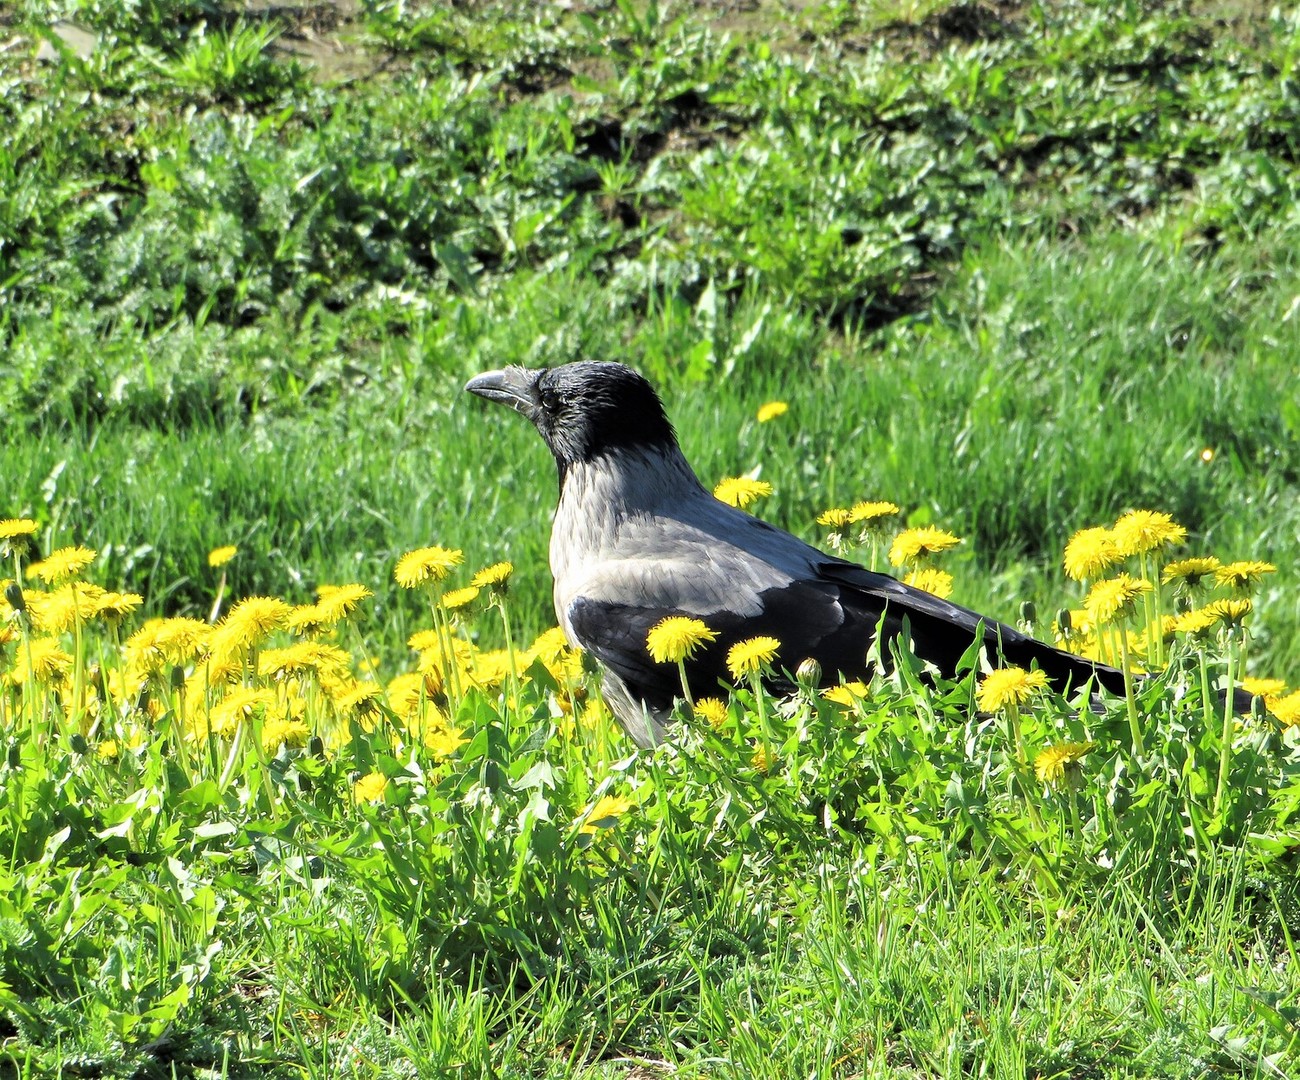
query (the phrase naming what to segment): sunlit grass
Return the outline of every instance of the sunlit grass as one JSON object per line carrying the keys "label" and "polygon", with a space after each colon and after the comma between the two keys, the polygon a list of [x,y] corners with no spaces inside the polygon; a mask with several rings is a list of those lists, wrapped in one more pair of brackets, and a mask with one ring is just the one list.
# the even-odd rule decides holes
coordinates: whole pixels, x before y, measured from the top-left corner
{"label": "sunlit grass", "polygon": [[[1142,663],[1161,677],[1102,712],[1047,692],[1036,672],[987,671],[973,649],[960,682],[923,681],[917,660],[899,653],[894,674],[820,692],[801,669],[792,698],[773,698],[761,676],[780,665],[780,640],[755,639],[732,650],[733,702],[689,705],[659,752],[630,754],[579,658],[552,629],[527,646],[482,647],[477,628],[509,617],[511,564],[464,568],[460,549],[426,545],[394,560],[397,579],[427,599],[427,618],[397,670],[371,659],[366,616],[375,594],[364,582],[320,586],[310,605],[268,596],[233,598],[215,620],[140,617],[92,582],[96,552],[68,546],[37,560],[38,524],[15,518],[0,525],[14,577],[6,583],[0,669],[0,720],[10,737],[0,804],[13,832],[1,911],[11,928],[5,958],[23,972],[0,996],[14,1015],[58,1029],[61,986],[81,984],[84,1008],[112,1021],[113,1037],[84,1051],[112,1055],[228,1008],[235,993],[293,1001],[292,1012],[254,1042],[314,1056],[323,1033],[352,1046],[358,1031],[337,1026],[349,1002],[364,1011],[422,1003],[431,981],[500,988],[497,1020],[536,1014],[518,1047],[578,1038],[663,1053],[653,1034],[665,1020],[705,1043],[730,1046],[734,1068],[772,1047],[729,1020],[740,1005],[693,959],[655,1005],[592,1026],[572,1015],[571,977],[592,978],[620,999],[619,980],[639,981],[626,934],[650,934],[639,955],[666,958],[651,927],[663,917],[725,941],[733,976],[766,997],[768,952],[801,989],[780,1008],[815,1008],[822,977],[848,981],[852,1001],[867,970],[836,961],[824,972],[791,946],[830,933],[852,950],[937,902],[1021,905],[1047,922],[1095,919],[1121,899],[1168,935],[1211,933],[1177,914],[1213,894],[1240,907],[1247,878],[1289,905],[1278,861],[1294,841],[1296,728],[1284,682],[1259,683],[1265,708],[1246,718],[1224,708],[1248,642],[1242,586],[1263,574],[1222,575],[1194,610],[1217,614],[1185,632],[1129,602],[1061,631],[1080,651]],[[934,1032],[886,1009],[860,1031],[857,1020],[781,1051],[784,1063],[893,1061],[878,1038],[929,1056]],[[423,1003],[393,1030],[373,1028],[385,1053],[436,1060],[438,1043],[403,1044],[425,1015]],[[967,1013],[983,993],[974,975],[935,999]],[[1061,1051],[1052,1011],[1026,1053],[1047,1060]],[[147,961],[131,905],[144,902],[162,952]],[[104,949],[121,951],[120,977],[103,981],[93,960]],[[908,558],[947,558],[959,538],[945,538]],[[652,643],[671,664],[688,642],[679,636]],[[226,967],[213,948],[247,954],[250,971]],[[74,888],[62,925],[49,924],[57,894]],[[224,544],[206,560],[225,571],[240,558]],[[1254,931],[1217,922],[1212,933],[1245,942]],[[1097,948],[1063,928],[1059,951]],[[1172,660],[1162,673],[1151,661],[1156,639]],[[1165,561],[1134,550],[1158,581]],[[759,896],[770,917],[749,909],[729,903]],[[601,1051],[588,1040],[566,1069]],[[64,616],[61,595],[87,598]],[[609,952],[633,966],[600,968]],[[779,913],[791,940],[767,923]],[[933,995],[922,978],[909,993]]]}
{"label": "sunlit grass", "polygon": [[[5,8],[0,67],[0,512],[29,523],[0,532],[0,914],[0,1076],[553,1077],[1273,1076],[1295,1074],[1297,732],[1300,728],[1300,440],[1297,189],[1291,71],[1300,24],[1284,9],[1222,19],[1176,4],[508,4],[234,5],[203,0],[20,1]],[[553,624],[545,533],[554,498],[553,466],[531,433],[482,414],[458,389],[475,370],[586,357],[625,359],[654,379],[700,476],[751,511],[878,570],[893,566],[912,583],[1129,670],[1129,694],[1097,711],[971,661],[958,682],[927,681],[904,653],[894,675],[817,692],[805,667],[788,701],[763,686],[764,642],[738,681],[685,707],[666,748],[634,753]],[[1189,535],[1145,552],[1113,542],[1123,514],[1164,509]],[[394,576],[401,556],[437,544],[465,560],[408,580]],[[1233,684],[1260,696],[1253,716],[1224,707]],[[73,18],[80,44],[68,51],[46,23]],[[656,641],[671,664],[683,637]]]}

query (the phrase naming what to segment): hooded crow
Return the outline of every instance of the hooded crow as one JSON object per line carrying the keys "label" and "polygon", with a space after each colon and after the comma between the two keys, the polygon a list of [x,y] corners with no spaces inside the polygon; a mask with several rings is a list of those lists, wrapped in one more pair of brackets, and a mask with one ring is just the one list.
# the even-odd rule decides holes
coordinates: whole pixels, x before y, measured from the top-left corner
{"label": "hooded crow", "polygon": [[632,739],[643,747],[659,742],[682,683],[676,664],[654,662],[647,648],[647,633],[666,616],[689,616],[703,621],[718,637],[684,664],[692,697],[713,693],[727,676],[725,658],[731,645],[755,636],[768,634],[781,642],[778,662],[791,672],[805,659],[815,660],[826,683],[869,676],[873,656],[888,660],[894,639],[910,640],[915,655],[954,678],[961,658],[981,634],[1007,664],[1041,668],[1062,693],[1092,679],[1114,694],[1124,692],[1121,672],[1041,643],[1016,629],[813,547],[796,537],[716,499],[700,482],[683,455],[661,401],[645,378],[619,363],[586,361],[538,371],[515,367],[482,373],[466,383],[466,391],[513,408],[532,422],[551,451],[559,471],[559,496],[549,547],[556,615],[570,642],[593,656],[603,669],[606,700]]}

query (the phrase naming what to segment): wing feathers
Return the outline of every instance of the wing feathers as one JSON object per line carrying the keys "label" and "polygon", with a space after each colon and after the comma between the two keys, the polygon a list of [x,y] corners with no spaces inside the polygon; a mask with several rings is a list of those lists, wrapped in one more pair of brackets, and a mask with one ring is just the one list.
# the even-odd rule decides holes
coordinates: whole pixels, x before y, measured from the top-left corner
{"label": "wing feathers", "polygon": [[[839,560],[828,559],[809,567],[809,577],[747,595],[743,583],[736,590],[745,600],[739,612],[719,601],[725,591],[707,567],[696,578],[666,567],[656,574],[651,564],[641,563],[627,603],[580,595],[567,608],[568,623],[578,642],[624,681],[630,691],[655,709],[666,710],[682,690],[676,664],[655,664],[647,648],[648,631],[667,615],[688,615],[701,619],[719,637],[685,663],[687,678],[694,697],[716,693],[720,683],[730,682],[725,656],[733,644],[757,635],[770,635],[782,642],[777,665],[791,672],[807,657],[818,661],[825,682],[869,676],[869,659],[879,627],[887,640],[881,655],[889,657],[887,644],[907,631],[917,654],[948,677],[955,677],[961,660],[983,625],[984,642],[1007,663],[1044,669],[1058,690],[1079,686],[1092,676],[1113,692],[1123,692],[1120,672],[1058,650],[1019,631],[882,574]],[[773,689],[786,689],[783,679]]]}

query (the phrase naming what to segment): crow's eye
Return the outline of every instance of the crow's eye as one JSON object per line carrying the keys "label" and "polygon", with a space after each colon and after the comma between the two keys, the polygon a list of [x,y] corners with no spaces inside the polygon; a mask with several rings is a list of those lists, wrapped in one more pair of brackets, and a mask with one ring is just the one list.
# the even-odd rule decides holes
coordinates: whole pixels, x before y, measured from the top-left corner
{"label": "crow's eye", "polygon": [[540,398],[543,408],[549,412],[553,412],[558,409],[561,403],[561,399],[558,393],[554,390],[550,388],[543,388],[540,393]]}

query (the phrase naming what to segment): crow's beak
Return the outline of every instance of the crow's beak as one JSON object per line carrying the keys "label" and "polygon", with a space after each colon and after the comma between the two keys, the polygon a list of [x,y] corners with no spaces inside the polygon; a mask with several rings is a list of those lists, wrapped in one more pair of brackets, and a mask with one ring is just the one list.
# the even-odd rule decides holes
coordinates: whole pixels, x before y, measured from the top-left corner
{"label": "crow's beak", "polygon": [[488,371],[475,376],[466,383],[464,390],[489,400],[507,405],[531,419],[535,415],[537,408],[536,383],[542,372],[518,367],[510,367],[505,369]]}

